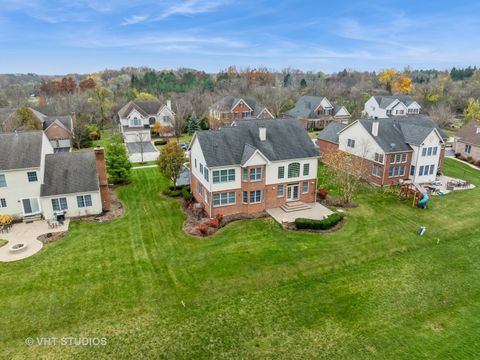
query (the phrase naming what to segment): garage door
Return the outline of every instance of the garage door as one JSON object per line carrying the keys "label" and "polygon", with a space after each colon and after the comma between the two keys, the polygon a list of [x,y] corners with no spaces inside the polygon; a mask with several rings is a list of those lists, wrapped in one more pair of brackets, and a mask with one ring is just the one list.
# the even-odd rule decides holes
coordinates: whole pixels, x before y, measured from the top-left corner
{"label": "garage door", "polygon": [[137,133],[126,133],[125,136],[125,142],[129,143],[133,142],[137,142],[138,141],[137,138]]}

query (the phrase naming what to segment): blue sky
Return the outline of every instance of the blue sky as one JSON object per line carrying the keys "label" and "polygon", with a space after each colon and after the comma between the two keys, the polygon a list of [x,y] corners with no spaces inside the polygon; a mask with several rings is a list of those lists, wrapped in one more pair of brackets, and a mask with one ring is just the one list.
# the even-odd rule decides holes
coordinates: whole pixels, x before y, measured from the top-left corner
{"label": "blue sky", "polygon": [[341,0],[319,1],[251,0],[242,1],[220,0],[149,1],[119,0],[0,0],[0,73],[33,72],[45,74],[84,73],[125,66],[147,66],[159,69],[171,69],[187,67],[216,72],[233,64],[242,67],[266,66],[278,70],[289,67],[305,70],[331,72],[345,69],[376,70],[388,67],[436,68],[443,69],[455,66],[478,65],[480,57],[480,3],[476,1],[409,1],[353,1]]}

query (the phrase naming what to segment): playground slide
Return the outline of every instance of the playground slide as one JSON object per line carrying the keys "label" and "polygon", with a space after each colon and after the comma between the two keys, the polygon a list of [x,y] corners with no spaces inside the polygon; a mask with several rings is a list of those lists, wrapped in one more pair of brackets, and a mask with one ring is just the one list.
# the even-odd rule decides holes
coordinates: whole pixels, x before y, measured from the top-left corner
{"label": "playground slide", "polygon": [[424,209],[427,207],[426,205],[429,199],[429,197],[427,193],[426,192],[422,194],[422,198],[419,200],[418,205],[420,207]]}

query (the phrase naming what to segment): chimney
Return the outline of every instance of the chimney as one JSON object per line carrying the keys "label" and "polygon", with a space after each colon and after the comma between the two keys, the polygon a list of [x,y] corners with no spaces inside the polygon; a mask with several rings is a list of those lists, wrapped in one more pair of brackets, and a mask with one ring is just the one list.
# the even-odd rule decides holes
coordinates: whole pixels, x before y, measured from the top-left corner
{"label": "chimney", "polygon": [[259,135],[260,141],[265,141],[266,139],[266,128],[264,127],[260,127],[259,130]]}
{"label": "chimney", "polygon": [[377,136],[378,136],[379,127],[379,123],[378,119],[374,119],[372,123],[372,135],[376,137]]}
{"label": "chimney", "polygon": [[170,110],[171,110],[171,100],[167,100],[166,103],[167,108]]}
{"label": "chimney", "polygon": [[97,172],[99,178],[100,192],[102,204],[102,210],[106,211],[110,209],[110,198],[109,194],[108,181],[106,169],[104,148],[99,146],[94,149],[95,155]]}

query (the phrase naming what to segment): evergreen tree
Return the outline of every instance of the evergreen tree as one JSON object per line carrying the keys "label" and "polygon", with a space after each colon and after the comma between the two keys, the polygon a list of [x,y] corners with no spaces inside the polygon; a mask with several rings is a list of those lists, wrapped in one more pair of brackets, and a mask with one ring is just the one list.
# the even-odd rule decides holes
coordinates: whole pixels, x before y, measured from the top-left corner
{"label": "evergreen tree", "polygon": [[132,166],[128,158],[127,152],[125,146],[123,145],[121,137],[117,134],[112,137],[112,142],[106,146],[106,161],[107,171],[108,177],[110,182],[115,183],[125,183],[129,181],[131,173],[131,168]]}
{"label": "evergreen tree", "polygon": [[201,129],[200,123],[194,111],[188,118],[187,121],[186,129],[188,134],[191,135],[192,135],[197,131]]}

